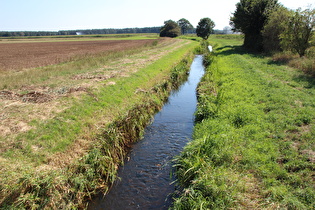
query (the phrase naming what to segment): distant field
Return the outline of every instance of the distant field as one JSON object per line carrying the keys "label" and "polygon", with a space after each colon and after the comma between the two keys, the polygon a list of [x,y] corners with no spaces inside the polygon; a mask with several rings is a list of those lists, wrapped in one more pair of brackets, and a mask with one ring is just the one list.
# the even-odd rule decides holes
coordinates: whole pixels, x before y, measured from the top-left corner
{"label": "distant field", "polygon": [[24,42],[50,42],[69,41],[77,41],[82,40],[80,41],[97,40],[132,40],[151,39],[155,39],[159,37],[158,34],[150,33],[147,33],[143,34],[110,34],[88,35],[69,35],[47,36],[26,36],[4,37],[0,37],[0,43]]}
{"label": "distant field", "polygon": [[82,39],[77,38],[75,39],[69,38],[68,41],[65,40],[57,42],[53,42],[57,38],[43,38],[41,42],[34,42],[33,38],[24,43],[25,39],[11,41],[5,40],[0,43],[0,70],[18,70],[55,64],[66,61],[68,61],[72,58],[79,56],[91,55],[113,51],[121,51],[136,48],[150,44],[154,42],[154,39],[130,40],[101,40],[93,39],[82,41]]}

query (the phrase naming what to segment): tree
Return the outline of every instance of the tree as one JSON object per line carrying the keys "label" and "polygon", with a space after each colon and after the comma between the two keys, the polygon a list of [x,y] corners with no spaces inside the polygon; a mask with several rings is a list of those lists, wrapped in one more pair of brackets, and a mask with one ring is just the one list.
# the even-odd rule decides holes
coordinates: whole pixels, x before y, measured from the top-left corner
{"label": "tree", "polygon": [[207,40],[211,33],[213,33],[213,28],[215,27],[215,23],[209,18],[204,18],[200,19],[200,20],[196,29],[196,32],[198,37],[202,37],[205,40]]}
{"label": "tree", "polygon": [[160,37],[176,37],[180,35],[180,32],[181,30],[179,26],[176,22],[172,20],[169,20],[164,22],[164,27],[163,25],[160,31]]}
{"label": "tree", "polygon": [[289,19],[286,29],[281,35],[281,46],[285,49],[293,51],[299,54],[301,58],[303,56],[304,56],[307,48],[311,46],[311,41],[313,34],[314,36],[315,20],[315,9],[307,9],[303,11],[300,10],[302,9],[298,9]]}
{"label": "tree", "polygon": [[181,33],[184,34],[189,30],[194,28],[193,27],[192,25],[187,19],[183,18],[181,19],[176,23],[180,26],[181,30]]}
{"label": "tree", "polygon": [[230,24],[232,27],[233,31],[240,31],[245,35],[244,42],[243,46],[249,49],[258,50],[258,51],[262,50],[262,45],[263,39],[262,34],[262,30],[268,18],[269,13],[278,5],[277,0],[240,0],[240,2],[236,4],[236,9],[233,15],[230,19]]}
{"label": "tree", "polygon": [[225,34],[230,34],[231,32],[231,27],[227,26],[226,25],[223,29],[222,33]]}
{"label": "tree", "polygon": [[282,50],[280,42],[281,40],[280,35],[287,29],[288,23],[289,18],[292,16],[292,12],[283,6],[279,5],[279,7],[272,11],[269,16],[268,20],[262,32],[263,40],[263,47],[265,52],[271,52],[280,51]]}

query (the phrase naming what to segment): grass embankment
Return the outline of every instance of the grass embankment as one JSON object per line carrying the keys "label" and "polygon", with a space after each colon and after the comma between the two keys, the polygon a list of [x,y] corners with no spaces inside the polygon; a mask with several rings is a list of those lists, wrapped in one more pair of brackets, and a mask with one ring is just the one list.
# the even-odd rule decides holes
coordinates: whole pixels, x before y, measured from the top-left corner
{"label": "grass embankment", "polygon": [[[136,65],[137,69],[130,69],[122,75],[92,82],[87,78],[83,77],[83,81],[90,84],[87,89],[78,95],[76,94],[71,97],[60,97],[53,100],[58,100],[58,105],[62,105],[58,112],[54,112],[52,116],[45,118],[34,118],[30,123],[31,129],[11,136],[1,138],[1,143],[0,206],[5,209],[26,208],[36,209],[40,208],[57,209],[82,208],[86,207],[85,199],[94,194],[100,187],[105,192],[116,177],[116,170],[123,160],[125,152],[130,144],[141,136],[142,131],[155,111],[161,107],[169,92],[186,74],[192,58],[192,51],[199,44],[196,42],[178,40],[162,46],[153,46],[165,54],[151,64],[146,66]],[[122,71],[114,68],[117,66],[129,68],[127,64],[121,59],[114,59],[112,63],[106,59],[107,63],[102,63],[102,57],[90,57],[92,65],[84,64],[85,68],[79,68],[79,75],[89,72],[92,76],[100,73],[99,66],[112,65],[100,70],[107,71]],[[74,69],[80,66],[81,60],[37,70],[57,72],[58,66],[64,69],[65,65]],[[69,72],[64,75],[61,70],[59,77],[70,87],[76,84],[68,83],[65,79],[74,76]],[[36,82],[37,88],[51,83],[46,77]],[[142,55],[138,51],[136,54],[129,54],[123,59],[131,59]],[[58,89],[62,87],[56,78],[57,83],[49,85]],[[146,57],[146,53],[153,53],[149,50],[143,50],[142,57]],[[35,109],[35,105],[23,104],[23,108],[29,106]],[[50,105],[56,105],[55,103],[46,102]],[[36,106],[45,106],[45,104]]]}
{"label": "grass embankment", "polygon": [[263,208],[272,209],[278,208],[289,209],[315,209],[315,121],[314,78],[307,76],[300,70],[283,65],[275,64],[271,58],[246,53],[240,46],[243,40],[232,38],[228,39],[213,36],[209,40],[214,47],[214,54],[205,56],[206,62],[211,64],[206,68],[206,73],[198,89],[199,97],[198,109],[196,115],[196,124],[192,141],[178,158],[177,171],[179,182],[183,189],[181,196],[174,203],[174,209],[221,209],[232,208],[259,209]]}

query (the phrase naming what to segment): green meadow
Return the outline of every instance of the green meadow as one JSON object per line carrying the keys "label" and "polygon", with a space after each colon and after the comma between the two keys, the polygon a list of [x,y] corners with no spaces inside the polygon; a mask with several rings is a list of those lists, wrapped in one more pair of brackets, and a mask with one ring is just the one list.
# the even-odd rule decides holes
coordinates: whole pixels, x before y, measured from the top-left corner
{"label": "green meadow", "polygon": [[271,57],[245,52],[241,46],[243,41],[241,36],[211,36],[208,41],[214,48],[214,52],[204,55],[206,72],[198,88],[198,109],[196,113],[196,122],[192,142],[187,145],[181,155],[176,158],[176,171],[181,189],[180,196],[175,200],[173,209],[299,209],[315,209],[315,203],[315,114],[315,79],[305,74],[300,70],[272,61]]}

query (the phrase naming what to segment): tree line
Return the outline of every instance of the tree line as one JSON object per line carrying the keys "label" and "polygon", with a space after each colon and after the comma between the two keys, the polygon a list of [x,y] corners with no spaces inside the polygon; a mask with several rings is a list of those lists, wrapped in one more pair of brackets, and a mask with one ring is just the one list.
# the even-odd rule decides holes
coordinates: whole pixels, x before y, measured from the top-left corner
{"label": "tree line", "polygon": [[47,36],[68,35],[85,35],[106,34],[116,34],[137,33],[160,33],[160,31],[161,27],[159,26],[157,27],[152,27],[134,28],[130,28],[116,29],[112,28],[108,29],[96,29],[76,30],[63,30],[55,32],[49,31],[17,31],[13,32],[5,31],[0,32],[0,37],[4,37],[25,36]]}
{"label": "tree line", "polygon": [[209,35],[214,32],[215,23],[209,18],[204,18],[200,19],[200,20],[195,30],[194,28],[190,22],[186,19],[182,18],[176,22],[172,20],[168,20],[164,22],[164,27],[163,25],[160,31],[160,37],[176,37],[183,34],[183,35],[190,32],[196,33],[198,37],[202,37],[204,39],[208,39]]}
{"label": "tree line", "polygon": [[299,54],[300,57],[304,56],[306,51],[312,44],[311,42],[314,35],[315,27],[315,9],[308,8],[304,10],[300,9],[294,10],[290,10],[282,5],[276,0],[240,0],[240,2],[236,4],[236,9],[231,18],[230,19],[230,24],[234,31],[242,32],[244,35],[244,47],[252,50],[269,52],[282,51],[291,51]]}
{"label": "tree line", "polygon": [[[72,35],[86,35],[109,34],[121,34],[144,33],[153,33],[160,34],[161,30],[165,25],[163,26],[152,27],[136,28],[130,28],[116,29],[112,28],[106,29],[96,29],[74,30],[62,30],[54,32],[55,31],[12,31],[14,32],[6,31],[0,31],[0,37],[13,37],[36,36],[49,36]],[[196,34],[196,28],[192,26],[188,20],[183,18],[177,22],[175,27],[179,27],[176,33],[176,36],[183,34]],[[226,34],[231,32],[230,27],[226,27],[222,30],[211,30],[211,33],[218,34]],[[172,22],[165,21],[169,23],[172,24]]]}

